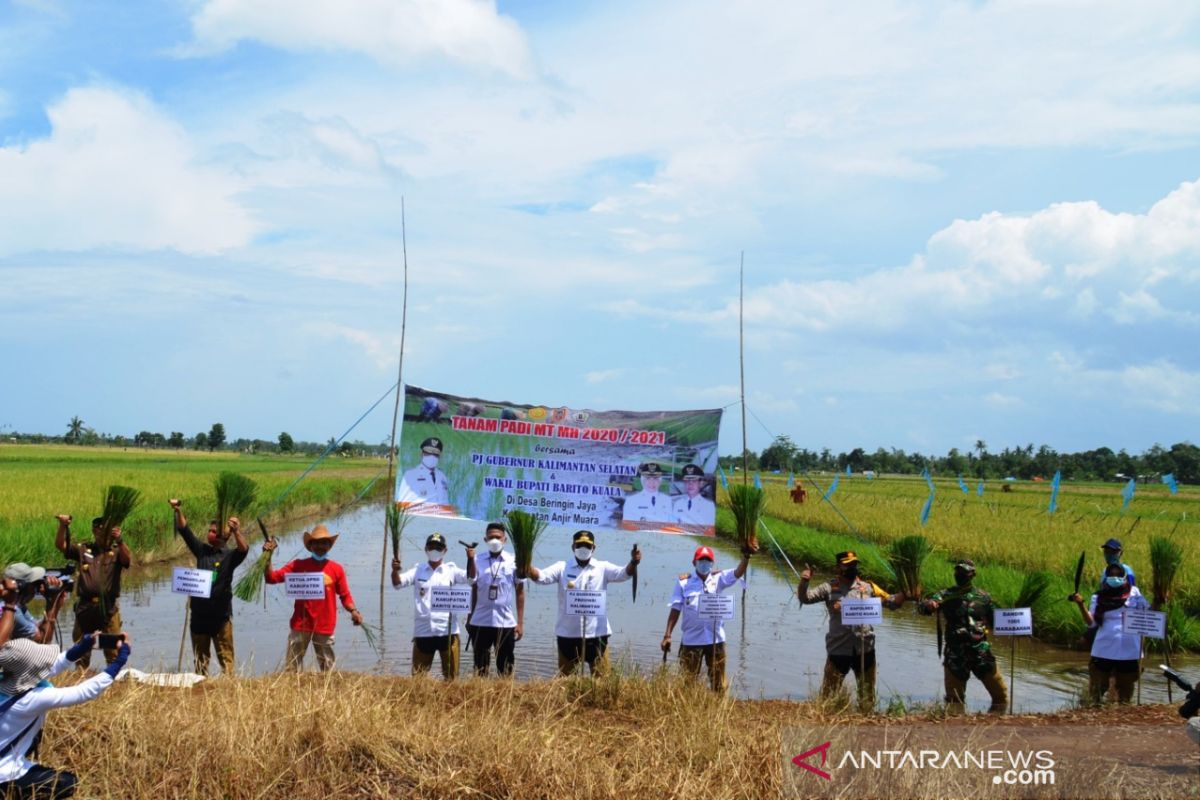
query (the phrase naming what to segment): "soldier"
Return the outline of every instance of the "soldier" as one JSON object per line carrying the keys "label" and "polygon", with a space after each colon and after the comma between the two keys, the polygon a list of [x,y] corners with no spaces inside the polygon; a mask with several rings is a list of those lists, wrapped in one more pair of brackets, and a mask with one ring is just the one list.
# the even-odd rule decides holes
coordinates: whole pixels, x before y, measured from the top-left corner
{"label": "soldier", "polygon": [[722,621],[707,622],[699,617],[699,597],[703,594],[716,594],[740,583],[748,567],[750,557],[758,548],[744,550],[739,564],[732,570],[713,570],[714,551],[705,545],[695,551],[693,560],[694,572],[681,574],[673,590],[666,630],[661,645],[664,654],[670,651],[673,629],[682,616],[682,635],[679,657],[684,670],[692,679],[699,676],[702,661],[707,664],[710,686],[714,691],[725,692],[728,687],[725,671],[726,662],[724,626]]}
{"label": "soldier", "polygon": [[976,570],[973,561],[964,558],[955,565],[955,585],[926,597],[917,608],[924,614],[942,613],[947,625],[944,662],[944,681],[948,710],[953,713],[962,713],[967,681],[972,674],[980,680],[991,696],[990,713],[1004,713],[1007,706],[1007,688],[987,638],[989,628],[993,623],[994,603],[989,594],[973,586]]}
{"label": "soldier", "polygon": [[427,673],[431,669],[435,653],[440,658],[443,675],[448,682],[458,677],[460,648],[458,625],[449,612],[431,610],[431,588],[471,583],[475,553],[473,548],[466,548],[468,570],[463,570],[453,563],[443,561],[448,546],[442,534],[436,532],[427,537],[425,548],[427,561],[402,573],[399,559],[392,560],[391,581],[394,588],[414,587],[414,616],[412,662],[412,674]]}
{"label": "soldier", "polygon": [[625,500],[622,515],[622,523],[635,523],[649,521],[667,522],[673,519],[670,497],[659,492],[664,473],[660,464],[649,462],[640,465],[638,470],[642,485],[642,491],[629,495]]}
{"label": "soldier", "polygon": [[442,439],[435,437],[429,437],[420,444],[422,456],[420,465],[405,472],[400,485],[399,498],[400,503],[419,505],[424,504],[447,505],[450,503],[448,481],[445,473],[437,467],[443,448]]}
{"label": "soldier", "polygon": [[872,625],[845,626],[841,620],[841,602],[843,598],[857,599],[880,598],[884,606],[890,609],[899,608],[906,599],[903,592],[891,595],[877,585],[858,576],[859,560],[852,550],[836,554],[837,577],[812,589],[807,588],[812,575],[812,568],[809,564],[801,573],[797,593],[802,604],[826,603],[829,615],[829,629],[826,635],[827,660],[825,665],[821,693],[822,698],[831,698],[839,692],[848,673],[854,671],[860,710],[866,713],[875,709],[876,666],[875,637]]}
{"label": "soldier", "polygon": [[559,609],[556,627],[559,675],[569,675],[581,664],[586,661],[593,675],[604,675],[608,668],[607,644],[612,631],[606,613],[583,617],[567,615],[567,590],[605,590],[610,583],[627,581],[632,575],[641,559],[641,550],[633,550],[631,561],[624,567],[608,562],[594,559],[595,541],[591,531],[581,530],[574,534],[572,542],[573,559],[569,566],[566,562],[560,561],[542,570],[530,566],[529,576],[532,581],[541,585],[558,584]]}
{"label": "soldier", "polygon": [[682,476],[685,493],[674,499],[673,506],[673,517],[676,522],[685,526],[700,528],[715,526],[716,505],[701,493],[704,485],[705,477],[703,470],[697,464],[688,464],[683,467]]}

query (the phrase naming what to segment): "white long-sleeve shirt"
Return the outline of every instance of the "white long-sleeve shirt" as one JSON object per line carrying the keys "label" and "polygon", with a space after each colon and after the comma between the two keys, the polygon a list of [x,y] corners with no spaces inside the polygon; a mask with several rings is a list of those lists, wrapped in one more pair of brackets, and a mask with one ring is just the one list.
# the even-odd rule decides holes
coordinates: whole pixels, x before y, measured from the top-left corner
{"label": "white long-sleeve shirt", "polygon": [[[735,576],[734,569],[712,571],[705,579],[694,572],[687,576],[676,581],[669,607],[680,611],[680,626],[682,633],[682,644],[687,646],[708,645],[713,644],[713,621],[699,619],[699,595],[706,593],[716,594],[745,581]],[[716,643],[723,643],[725,639],[723,621],[716,621]]]}
{"label": "white long-sleeve shirt", "polygon": [[611,635],[612,631],[606,614],[602,615],[582,617],[567,614],[566,593],[568,589],[593,591],[606,590],[609,583],[626,581],[631,577],[626,571],[626,567],[592,558],[587,565],[581,567],[575,559],[568,564],[560,561],[540,571],[539,577],[535,582],[542,585],[558,584],[558,616],[555,632],[557,636],[577,639],[581,637],[588,638]]}
{"label": "white long-sleeve shirt", "polygon": [[397,589],[413,586],[414,614],[413,637],[444,637],[459,632],[457,614],[453,630],[449,630],[450,612],[434,612],[431,608],[431,588],[470,583],[466,571],[458,567],[452,562],[442,562],[434,569],[427,561],[400,574]]}
{"label": "white long-sleeve shirt", "polygon": [[[76,705],[96,698],[114,681],[105,671],[74,686],[63,688],[48,686],[38,686],[27,693],[0,716],[0,751],[13,745],[0,760],[0,782],[16,780],[27,773],[35,764],[25,757],[35,738],[44,725],[46,714],[52,709]],[[59,674],[72,665],[64,653],[59,655],[50,672],[50,676]],[[0,704],[6,700],[8,696],[0,694]]]}
{"label": "white long-sleeve shirt", "polygon": [[[1123,632],[1123,609],[1118,608],[1106,612],[1097,632],[1091,650],[1091,655],[1095,657],[1116,660],[1138,660],[1141,656],[1141,638],[1139,634]],[[1149,608],[1149,604],[1135,585],[1125,603],[1125,608]],[[1098,596],[1094,594],[1091,599],[1089,611],[1095,616]]]}

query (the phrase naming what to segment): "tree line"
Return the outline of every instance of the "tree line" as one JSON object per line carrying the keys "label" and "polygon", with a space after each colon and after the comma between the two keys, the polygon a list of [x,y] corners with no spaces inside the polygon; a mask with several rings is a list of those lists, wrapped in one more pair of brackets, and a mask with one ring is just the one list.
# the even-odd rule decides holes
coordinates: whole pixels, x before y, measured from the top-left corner
{"label": "tree line", "polygon": [[[897,448],[878,448],[870,453],[861,447],[835,454],[828,448],[817,451],[797,446],[788,435],[780,435],[759,454],[747,449],[746,460],[751,471],[844,471],[848,468],[854,472],[870,471],[893,474],[919,474],[926,468],[933,474],[989,479],[1050,477],[1059,469],[1065,479],[1104,481],[1123,481],[1132,478],[1145,481],[1157,480],[1164,474],[1173,474],[1180,483],[1200,484],[1200,448],[1188,442],[1175,443],[1167,449],[1158,443],[1138,455],[1105,447],[1073,453],[1060,453],[1047,445],[1006,447],[999,452],[990,452],[985,441],[977,440],[973,449],[963,452],[953,447],[944,456],[909,453]],[[734,455],[719,457],[720,465],[727,470],[741,468],[744,458]]]}

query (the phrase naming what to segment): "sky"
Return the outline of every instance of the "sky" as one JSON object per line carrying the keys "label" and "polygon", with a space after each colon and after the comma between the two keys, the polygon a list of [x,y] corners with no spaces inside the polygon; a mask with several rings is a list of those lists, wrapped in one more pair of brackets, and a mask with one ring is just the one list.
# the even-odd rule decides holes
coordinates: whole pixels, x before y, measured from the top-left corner
{"label": "sky", "polygon": [[[739,262],[745,259],[744,340],[749,446],[758,451],[781,433],[810,450],[889,447],[928,453],[1046,443],[1061,451],[1199,441],[1200,410],[1200,5],[1174,2],[907,2],[532,0],[0,0],[0,348],[7,366],[0,431],[64,433],[72,415],[103,433],[198,432],[222,421],[230,438],[326,440],[341,433],[397,380],[407,249],[408,285],[403,380],[449,394],[573,408],[649,410],[727,407],[720,451],[739,451]],[[385,441],[392,417],[385,402],[350,437]]]}

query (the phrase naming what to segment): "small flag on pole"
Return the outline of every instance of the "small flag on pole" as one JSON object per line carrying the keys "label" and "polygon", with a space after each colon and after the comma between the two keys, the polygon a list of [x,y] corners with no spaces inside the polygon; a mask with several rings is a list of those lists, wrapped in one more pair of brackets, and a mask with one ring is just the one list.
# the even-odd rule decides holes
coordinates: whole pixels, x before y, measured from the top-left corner
{"label": "small flag on pole", "polygon": [[1136,480],[1132,478],[1127,483],[1125,487],[1122,491],[1122,495],[1124,499],[1122,507],[1122,513],[1127,509],[1135,493],[1136,485]]}
{"label": "small flag on pole", "polygon": [[969,494],[970,492],[969,488],[961,476],[958,476],[958,483],[961,490],[964,494]]}
{"label": "small flag on pole", "polygon": [[852,474],[851,466],[847,463],[846,469],[846,473],[844,473],[848,476],[851,476]]}
{"label": "small flag on pole", "polygon": [[1055,513],[1057,506],[1057,498],[1061,482],[1061,471],[1057,469],[1052,480],[1052,489],[1048,509],[1048,513],[1052,514]]}
{"label": "small flag on pole", "polygon": [[978,484],[977,489],[977,495],[982,497],[984,493],[984,481],[981,480]]}
{"label": "small flag on pole", "polygon": [[833,495],[837,488],[839,482],[840,476],[835,476],[832,482],[826,491],[823,495],[823,500],[828,500]]}
{"label": "small flag on pole", "polygon": [[934,492],[931,491],[922,509],[920,516],[920,523],[923,527],[927,523],[931,512],[932,504],[934,500]]}
{"label": "small flag on pole", "polygon": [[1178,484],[1172,472],[1162,475],[1162,483],[1168,487],[1171,494],[1178,494]]}
{"label": "small flag on pole", "polygon": [[763,486],[761,478],[761,473],[756,473],[754,479],[754,484],[755,488],[762,490]]}
{"label": "small flag on pole", "polygon": [[922,471],[922,476],[926,481],[932,495],[935,490],[930,474],[926,466]]}
{"label": "small flag on pole", "polygon": [[795,488],[795,479],[794,472],[789,472],[789,475],[787,483],[787,487],[789,490]]}
{"label": "small flag on pole", "polygon": [[723,488],[728,491],[729,486],[726,474],[723,469],[723,467],[719,467],[719,475],[721,482]]}

